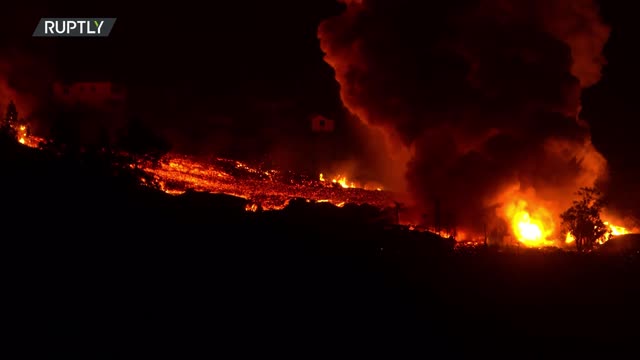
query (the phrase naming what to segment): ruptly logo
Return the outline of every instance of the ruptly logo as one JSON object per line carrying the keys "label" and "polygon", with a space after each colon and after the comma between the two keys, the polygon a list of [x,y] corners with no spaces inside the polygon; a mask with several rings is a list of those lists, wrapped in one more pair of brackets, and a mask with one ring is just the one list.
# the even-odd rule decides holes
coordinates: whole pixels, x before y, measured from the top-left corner
{"label": "ruptly logo", "polygon": [[34,37],[107,37],[110,33],[117,18],[42,18],[38,24],[33,34]]}

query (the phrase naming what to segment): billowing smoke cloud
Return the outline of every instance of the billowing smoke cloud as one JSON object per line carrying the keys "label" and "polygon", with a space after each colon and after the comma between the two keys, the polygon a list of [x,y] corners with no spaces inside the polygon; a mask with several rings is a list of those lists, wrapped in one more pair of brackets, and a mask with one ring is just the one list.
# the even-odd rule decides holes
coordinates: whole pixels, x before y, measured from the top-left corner
{"label": "billowing smoke cloud", "polygon": [[[427,12],[419,2],[404,0],[349,0],[343,13],[322,23],[318,32],[326,61],[334,68],[341,87],[341,96],[346,106],[373,129],[380,129],[387,139],[385,153],[397,156],[386,169],[406,179],[406,188],[425,210],[438,199],[443,209],[454,212],[460,224],[478,229],[484,216],[517,196],[527,201],[536,200],[556,213],[571,201],[572,194],[578,187],[592,185],[606,174],[606,161],[591,144],[588,126],[579,119],[581,89],[597,83],[604,60],[601,53],[610,29],[601,22],[596,6],[592,0],[503,0],[449,1],[431,5]],[[389,181],[388,173],[379,175]]]}

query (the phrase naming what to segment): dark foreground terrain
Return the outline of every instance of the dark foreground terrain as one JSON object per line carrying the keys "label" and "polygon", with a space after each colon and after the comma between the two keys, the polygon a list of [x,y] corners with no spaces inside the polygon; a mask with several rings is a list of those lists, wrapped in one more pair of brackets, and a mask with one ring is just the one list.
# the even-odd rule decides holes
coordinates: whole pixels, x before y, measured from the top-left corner
{"label": "dark foreground terrain", "polygon": [[476,356],[483,354],[499,354],[516,357],[537,353],[548,356],[623,352],[640,336],[639,269],[637,257],[627,254],[577,256],[571,253],[533,251],[510,254],[483,249],[453,251],[450,243],[436,237],[385,228],[369,221],[376,213],[368,207],[337,207],[295,203],[279,213],[245,213],[243,199],[201,194],[174,197],[138,188],[127,176],[109,177],[96,160],[60,160],[29,149],[4,150],[1,161],[3,276],[4,317],[9,336],[5,338],[27,358],[144,358],[167,357],[176,358],[215,357],[251,358],[282,357],[307,358],[311,356],[335,357],[379,355],[397,358],[409,354],[437,357]]}

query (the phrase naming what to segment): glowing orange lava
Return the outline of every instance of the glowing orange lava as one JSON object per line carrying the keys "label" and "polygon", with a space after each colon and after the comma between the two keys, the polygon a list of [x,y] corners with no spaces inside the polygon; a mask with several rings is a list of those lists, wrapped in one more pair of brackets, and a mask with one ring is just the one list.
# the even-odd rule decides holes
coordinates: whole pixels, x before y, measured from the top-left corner
{"label": "glowing orange lava", "polygon": [[188,189],[213,193],[221,193],[241,197],[251,201],[251,205],[247,205],[247,211],[258,211],[258,203],[264,211],[283,209],[292,198],[303,198],[318,202],[328,202],[336,206],[341,207],[348,203],[359,204],[367,204],[383,208],[392,203],[390,192],[370,190],[358,186],[355,182],[351,182],[344,176],[333,176],[329,182],[323,173],[316,179],[300,179],[296,181],[284,179],[281,171],[261,169],[241,162],[225,159],[198,160],[189,157],[170,154],[164,157],[158,167],[145,167],[146,172],[156,177],[160,184],[162,190],[170,194],[182,194]]}

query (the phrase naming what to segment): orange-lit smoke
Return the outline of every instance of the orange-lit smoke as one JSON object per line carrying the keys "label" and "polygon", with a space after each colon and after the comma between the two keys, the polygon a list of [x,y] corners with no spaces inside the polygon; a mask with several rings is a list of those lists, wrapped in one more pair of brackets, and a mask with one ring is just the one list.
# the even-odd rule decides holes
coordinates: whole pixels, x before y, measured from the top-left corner
{"label": "orange-lit smoke", "polygon": [[[404,175],[407,163],[411,157],[411,151],[394,132],[377,119],[379,115],[370,112],[369,108],[359,100],[359,95],[361,90],[359,80],[351,77],[356,72],[366,72],[366,62],[357,41],[349,44],[344,44],[333,40],[333,35],[346,31],[350,31],[352,24],[365,8],[367,0],[341,0],[347,7],[345,11],[340,17],[327,20],[321,24],[319,31],[319,37],[322,49],[325,53],[324,60],[334,68],[336,80],[340,83],[340,96],[346,107],[366,125],[368,133],[365,135],[376,157],[378,177],[385,185],[399,191],[405,190],[407,185]],[[357,71],[353,71],[360,67]]]}
{"label": "orange-lit smoke", "polygon": [[372,143],[380,149],[381,179],[392,180],[396,190],[408,190],[425,212],[432,213],[434,200],[443,205],[441,212],[454,214],[460,228],[470,233],[481,233],[486,225],[499,230],[526,245],[539,246],[565,242],[560,237],[559,214],[570,205],[578,188],[606,180],[607,162],[592,144],[588,125],[580,119],[580,97],[582,89],[598,82],[604,61],[602,51],[611,30],[600,19],[598,9],[593,0],[452,1],[433,5],[432,11],[425,13],[412,1],[343,1],[345,8],[341,15],[326,20],[320,26],[318,34],[326,62],[334,68],[342,100],[347,108],[369,126]]}

